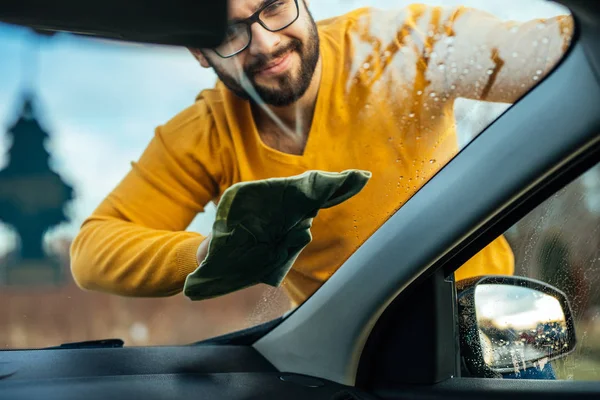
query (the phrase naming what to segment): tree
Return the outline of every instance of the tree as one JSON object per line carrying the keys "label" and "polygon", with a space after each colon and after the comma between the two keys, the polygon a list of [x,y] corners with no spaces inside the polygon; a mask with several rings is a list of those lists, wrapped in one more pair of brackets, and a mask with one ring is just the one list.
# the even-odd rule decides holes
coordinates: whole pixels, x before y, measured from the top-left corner
{"label": "tree", "polygon": [[36,119],[33,106],[33,96],[26,92],[21,114],[15,124],[7,130],[12,142],[8,152],[9,163],[0,173],[0,220],[14,227],[20,238],[20,246],[17,255],[18,263],[9,267],[18,269],[20,265],[34,265],[38,268],[43,265],[49,265],[43,246],[43,235],[49,228],[67,220],[63,210],[64,204],[73,198],[73,189],[63,181],[59,175],[51,169],[49,164],[50,154],[43,145],[49,136]]}

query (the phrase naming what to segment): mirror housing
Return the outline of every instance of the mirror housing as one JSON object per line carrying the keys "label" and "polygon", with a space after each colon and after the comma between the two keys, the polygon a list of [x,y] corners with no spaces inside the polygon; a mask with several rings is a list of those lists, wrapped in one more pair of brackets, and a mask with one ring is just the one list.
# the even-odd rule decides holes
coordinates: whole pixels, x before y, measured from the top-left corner
{"label": "mirror housing", "polygon": [[548,284],[528,278],[512,276],[484,276],[464,280],[456,283],[457,290],[460,345],[463,366],[471,376],[484,377],[501,377],[503,373],[520,372],[533,367],[541,369],[549,362],[564,356],[574,350],[576,343],[575,330],[571,307],[564,293]]}
{"label": "mirror housing", "polygon": [[3,0],[0,4],[0,22],[26,26],[43,33],[66,32],[103,38],[145,43],[202,48],[216,47],[224,38],[227,20],[227,0],[202,1],[184,0],[88,0]]}

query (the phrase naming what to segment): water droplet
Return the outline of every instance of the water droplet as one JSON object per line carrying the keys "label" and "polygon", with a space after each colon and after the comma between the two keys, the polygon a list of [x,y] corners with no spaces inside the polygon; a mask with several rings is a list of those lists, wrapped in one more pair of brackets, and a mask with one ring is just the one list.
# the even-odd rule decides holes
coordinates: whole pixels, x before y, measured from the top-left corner
{"label": "water droplet", "polygon": [[469,69],[467,68],[466,67],[463,71],[464,74],[468,74],[469,73]]}
{"label": "water droplet", "polygon": [[446,36],[445,42],[450,45],[451,44],[453,44],[455,39],[454,38],[453,36],[448,36],[447,38]]}
{"label": "water droplet", "polygon": [[439,63],[438,68],[440,71],[444,71],[446,67],[445,66],[444,64],[440,64]]}
{"label": "water droplet", "polygon": [[415,113],[411,113],[407,116],[409,116],[409,118],[414,118],[415,117]]}
{"label": "water droplet", "polygon": [[434,98],[435,96],[436,98],[436,93],[434,92],[433,91],[430,95],[430,97]]}
{"label": "water droplet", "polygon": [[364,63],[363,66],[364,69],[369,69],[370,67],[370,63]]}
{"label": "water droplet", "polygon": [[439,97],[435,97],[434,100],[435,102],[439,102]]}
{"label": "water droplet", "polygon": [[429,164],[435,164],[436,162],[436,160],[435,159],[431,159],[429,162],[431,163]]}
{"label": "water droplet", "polygon": [[545,38],[541,38],[543,39],[541,40],[543,44],[545,44],[549,43],[549,39],[547,37],[543,37]]}
{"label": "water droplet", "polygon": [[494,72],[494,70],[493,69],[489,69],[486,71],[488,75],[492,75]]}
{"label": "water droplet", "polygon": [[391,56],[391,52],[390,51],[386,51],[382,54],[385,55],[383,56],[387,58]]}
{"label": "water droplet", "polygon": [[405,177],[401,176],[400,175],[399,180],[403,180],[404,178]]}
{"label": "water droplet", "polygon": [[433,52],[430,54],[430,58],[435,58],[437,57],[437,53],[435,52]]}
{"label": "water droplet", "polygon": [[537,70],[536,73],[537,75],[541,75],[543,71],[541,70]]}
{"label": "water droplet", "polygon": [[396,158],[396,163],[400,163],[401,160],[398,158],[397,160]]}
{"label": "water droplet", "polygon": [[539,79],[539,75],[538,77],[537,75],[533,77],[533,80],[536,81]]}
{"label": "water droplet", "polygon": [[437,117],[434,115],[432,115],[431,118],[433,120]]}
{"label": "water droplet", "polygon": [[457,89],[456,88],[456,84],[455,86],[454,84],[449,87],[453,90]]}
{"label": "water droplet", "polygon": [[365,108],[368,109],[372,108],[371,107],[371,105],[372,104],[369,103],[365,104]]}
{"label": "water droplet", "polygon": [[[424,93],[420,90],[418,91],[417,92],[418,97],[419,96],[423,94]],[[416,101],[415,103],[417,103]]]}
{"label": "water droplet", "polygon": [[519,57],[519,53],[515,52],[513,52],[512,55],[513,58],[517,58]]}

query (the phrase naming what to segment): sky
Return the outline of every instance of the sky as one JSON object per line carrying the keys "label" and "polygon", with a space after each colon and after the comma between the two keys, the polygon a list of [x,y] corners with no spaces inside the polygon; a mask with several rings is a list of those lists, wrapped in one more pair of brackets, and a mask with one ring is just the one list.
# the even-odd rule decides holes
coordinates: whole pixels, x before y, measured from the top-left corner
{"label": "sky", "polygon": [[536,290],[518,286],[495,284],[483,284],[477,286],[475,290],[475,302],[478,321],[490,318],[499,328],[510,327],[521,329],[528,329],[537,327],[538,323],[553,321],[565,321],[564,311],[558,300],[554,297]]}
{"label": "sky", "polygon": [[[52,135],[48,147],[52,153],[52,166],[76,191],[76,199],[65,208],[71,221],[53,230],[52,235],[74,235],[82,222],[129,170],[131,162],[137,159],[151,138],[157,126],[166,122],[180,111],[192,104],[196,95],[203,89],[214,86],[216,78],[212,71],[201,68],[186,49],[172,47],[129,44],[78,38],[62,34],[40,40],[22,28],[0,24],[0,168],[6,163],[7,138],[3,131],[14,122],[15,113],[21,108],[21,91],[34,86],[40,122]],[[438,5],[466,5],[483,9],[505,19],[525,20],[562,14],[564,10],[555,4],[540,0],[444,0],[420,2]],[[400,8],[412,3],[408,1],[378,0],[316,0],[311,2],[311,11],[317,20],[338,15],[360,7]],[[459,130],[463,131],[463,138],[468,138],[504,110],[507,106],[465,102],[459,111]],[[209,206],[204,214],[199,215],[189,228],[205,234],[209,232],[214,218],[214,206]],[[0,229],[0,249],[10,245],[10,233],[5,229]],[[36,61],[37,70],[23,68]]]}

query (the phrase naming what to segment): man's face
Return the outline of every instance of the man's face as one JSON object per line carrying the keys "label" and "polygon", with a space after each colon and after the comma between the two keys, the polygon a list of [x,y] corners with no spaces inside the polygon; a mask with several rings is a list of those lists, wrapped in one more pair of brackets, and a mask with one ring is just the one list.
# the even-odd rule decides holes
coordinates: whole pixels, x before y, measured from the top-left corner
{"label": "man's face", "polygon": [[[278,107],[290,105],[302,97],[310,85],[319,59],[319,39],[316,24],[303,0],[298,0],[299,15],[297,20],[285,29],[275,32],[270,32],[258,23],[251,25],[252,41],[246,50],[230,58],[221,58],[214,50],[204,49],[198,53],[194,53],[203,66],[211,66],[222,82],[232,91],[241,98]],[[272,0],[236,0],[229,3],[229,20],[245,19],[254,14],[261,6],[275,2]]]}

